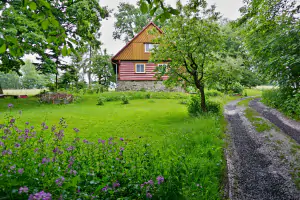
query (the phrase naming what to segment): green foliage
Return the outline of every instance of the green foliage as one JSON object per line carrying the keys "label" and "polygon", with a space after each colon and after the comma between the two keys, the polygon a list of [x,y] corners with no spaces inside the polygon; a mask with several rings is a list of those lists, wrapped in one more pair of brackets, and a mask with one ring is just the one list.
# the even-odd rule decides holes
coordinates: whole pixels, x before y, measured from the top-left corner
{"label": "green foliage", "polygon": [[299,105],[300,99],[300,94],[298,93],[292,95],[285,91],[278,89],[274,89],[272,90],[267,90],[263,91],[262,96],[262,101],[267,105],[274,108],[278,109],[283,112],[287,115],[294,118],[299,119],[300,119],[300,103]]}
{"label": "green foliage", "polygon": [[[219,24],[217,22],[219,17],[219,13],[215,11],[215,7],[208,8],[206,3],[193,5],[196,2],[190,2],[183,6],[179,1],[178,6],[180,9],[180,14],[168,21],[167,25],[163,27],[164,34],[156,39],[152,41],[159,44],[157,48],[156,47],[151,55],[151,60],[156,63],[161,63],[167,60],[171,61],[165,66],[158,67],[156,71],[161,72],[156,74],[157,78],[160,78],[165,75],[169,76],[165,84],[187,86],[194,86],[204,97],[204,87],[207,82],[211,63],[214,63],[217,58],[218,53],[221,51],[222,37]],[[205,98],[201,98],[203,109],[205,112]]]}
{"label": "green foliage", "polygon": [[220,96],[220,97],[224,95],[224,94],[216,90],[207,90],[209,91],[205,91],[207,92],[205,93],[207,97],[215,97]]}
{"label": "green foliage", "polygon": [[0,70],[6,73],[10,71],[19,71],[21,65],[24,65],[22,58],[24,54],[37,54],[40,61],[36,68],[45,73],[53,73],[58,75],[59,70],[65,71],[69,66],[62,61],[61,56],[65,56],[76,53],[74,46],[81,47],[85,42],[96,43],[96,35],[100,28],[102,19],[108,16],[108,9],[102,8],[97,0],[87,0],[65,1],[58,3],[54,1],[38,0],[25,0],[23,1],[0,1],[0,8],[1,13],[0,24],[1,29],[0,46]]}
{"label": "green foliage", "polygon": [[[127,43],[151,21],[152,21],[153,18],[150,12],[142,12],[142,10],[137,7],[136,6],[129,3],[121,2],[118,7],[118,11],[114,14],[116,21],[114,24],[115,29],[113,33],[113,38],[122,40]],[[154,23],[160,27],[164,26],[163,25],[158,19],[154,19]],[[156,16],[163,12],[162,9],[158,8],[155,15]],[[145,8],[147,8],[147,3],[143,2],[141,5],[145,11]]]}
{"label": "green foliage", "polygon": [[[203,111],[201,107],[201,101],[199,95],[192,95],[190,101],[189,100],[187,107],[188,105],[188,111],[191,116],[193,116],[197,117],[205,114],[206,112]],[[206,103],[206,108],[208,113],[219,114],[220,114],[221,110],[221,106],[220,103],[212,101],[207,100]]]}
{"label": "green foliage", "polygon": [[237,23],[242,27],[242,34],[248,52],[251,57],[253,67],[256,65],[261,73],[270,77],[272,81],[279,84],[281,88],[292,94],[299,92],[300,88],[300,70],[299,66],[300,62],[299,54],[300,50],[300,42],[299,31],[300,27],[299,12],[299,5],[296,0],[275,0],[271,1],[267,0],[258,0],[254,1],[245,1],[245,6],[241,8],[242,16]]}
{"label": "green foliage", "polygon": [[129,99],[127,95],[122,95],[121,99],[123,104],[129,104]]}
{"label": "green foliage", "polygon": [[100,96],[98,98],[97,105],[104,105],[104,103],[106,100],[104,97]]}
{"label": "green foliage", "polygon": [[151,97],[151,93],[147,93],[145,97],[147,98],[145,99],[150,99]]}
{"label": "green foliage", "polygon": [[92,74],[96,75],[97,79],[98,79],[97,83],[107,88],[108,88],[112,82],[115,82],[115,75],[113,67],[110,58],[111,60],[111,56],[107,54],[106,50],[104,50],[104,52],[100,54],[94,54],[92,58],[92,68],[91,70]]}
{"label": "green foliage", "polygon": [[242,93],[244,89],[244,88],[240,83],[236,82],[234,83],[233,84],[229,86],[229,91],[231,91],[235,94],[242,94]]}

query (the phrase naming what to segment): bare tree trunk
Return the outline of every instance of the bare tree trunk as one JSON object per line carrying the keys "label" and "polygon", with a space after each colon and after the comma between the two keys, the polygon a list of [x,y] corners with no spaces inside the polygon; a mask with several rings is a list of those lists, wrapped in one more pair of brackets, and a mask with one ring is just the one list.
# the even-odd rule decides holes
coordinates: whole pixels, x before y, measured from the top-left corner
{"label": "bare tree trunk", "polygon": [[206,105],[206,101],[205,97],[204,86],[203,87],[200,83],[200,88],[198,88],[200,92],[201,97],[200,95],[201,101],[201,109],[204,111],[202,112],[207,112]]}
{"label": "bare tree trunk", "polygon": [[0,94],[3,94],[2,86],[1,85],[1,81],[0,83]]}
{"label": "bare tree trunk", "polygon": [[58,90],[58,73],[56,73],[55,82],[55,89],[57,93]]}

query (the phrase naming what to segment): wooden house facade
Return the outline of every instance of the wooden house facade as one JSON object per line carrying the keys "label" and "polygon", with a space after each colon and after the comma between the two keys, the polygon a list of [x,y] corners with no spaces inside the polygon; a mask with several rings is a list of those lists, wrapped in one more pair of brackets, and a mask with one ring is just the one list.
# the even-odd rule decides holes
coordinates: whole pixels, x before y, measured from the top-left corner
{"label": "wooden house facade", "polygon": [[[156,29],[157,34],[163,34],[162,30],[158,27],[152,22],[151,22],[129,42],[112,58],[112,63],[115,65],[117,74],[117,91],[135,90],[139,90],[143,89],[151,91],[160,91],[167,90],[163,84],[163,81],[167,79],[167,76],[163,76],[161,80],[157,80],[154,71],[157,65],[153,63],[149,63],[150,56],[152,48],[158,44],[153,44],[152,40],[159,35],[157,35],[149,33],[149,30]],[[165,62],[160,64],[166,64]]]}

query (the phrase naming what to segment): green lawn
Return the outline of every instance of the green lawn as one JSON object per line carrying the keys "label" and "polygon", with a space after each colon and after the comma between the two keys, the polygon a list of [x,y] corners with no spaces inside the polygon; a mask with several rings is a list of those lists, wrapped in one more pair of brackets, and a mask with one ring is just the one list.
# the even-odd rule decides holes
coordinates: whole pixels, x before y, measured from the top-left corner
{"label": "green lawn", "polygon": [[166,132],[172,132],[185,131],[204,128],[202,123],[196,123],[197,120],[189,117],[185,105],[179,104],[179,100],[156,99],[152,100],[131,100],[129,105],[124,105],[119,102],[106,102],[104,106],[96,106],[96,99],[84,99],[81,103],[66,105],[53,105],[39,104],[35,98],[28,99],[5,99],[1,106],[0,112],[6,111],[8,102],[14,105],[13,112],[17,112],[22,109],[22,117],[18,120],[24,123],[27,121],[36,126],[44,122],[48,125],[57,124],[62,116],[67,122],[70,135],[73,128],[79,128],[81,137],[88,139],[93,139],[113,137],[124,137],[133,139],[139,137],[150,139],[161,139]]}
{"label": "green lawn", "polygon": [[[86,139],[90,141],[96,141],[100,138],[106,140],[110,137],[122,137],[129,141],[137,141],[140,143],[148,143],[157,150],[161,150],[162,157],[166,158],[166,166],[172,165],[172,159],[179,167],[180,160],[184,159],[186,163],[180,165],[186,166],[183,185],[181,186],[186,197],[193,195],[195,199],[219,199],[220,195],[222,177],[225,164],[223,160],[223,135],[222,116],[211,115],[195,118],[189,116],[185,105],[178,103],[182,100],[176,99],[149,99],[131,100],[129,105],[123,105],[120,101],[110,102],[105,102],[105,106],[96,106],[97,99],[96,95],[85,96],[79,103],[67,105],[55,105],[39,104],[36,98],[20,99],[0,99],[0,124],[3,123],[3,117],[8,110],[7,104],[11,102],[14,106],[10,114],[17,115],[21,109],[23,114],[17,120],[17,124],[24,124],[28,121],[32,125],[38,128],[43,121],[50,127],[54,124],[58,124],[60,118],[64,118],[69,126],[65,132],[66,137],[74,139],[75,135],[73,128],[77,128],[80,130],[79,135],[82,139]],[[215,99],[224,102],[232,98],[223,98],[219,97]],[[199,192],[198,184],[204,187]],[[167,170],[166,175],[172,172]]]}

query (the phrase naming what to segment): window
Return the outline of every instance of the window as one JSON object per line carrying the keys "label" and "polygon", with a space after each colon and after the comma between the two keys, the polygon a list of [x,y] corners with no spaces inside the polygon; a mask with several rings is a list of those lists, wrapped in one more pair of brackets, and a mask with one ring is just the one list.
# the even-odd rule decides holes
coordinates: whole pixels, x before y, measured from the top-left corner
{"label": "window", "polygon": [[135,72],[138,73],[145,73],[145,64],[136,64],[135,67]]}
{"label": "window", "polygon": [[167,64],[158,64],[157,67],[159,73],[163,73],[163,74],[167,72]]}
{"label": "window", "polygon": [[150,52],[153,48],[158,46],[158,44],[154,44],[146,43],[145,46],[145,52]]}

